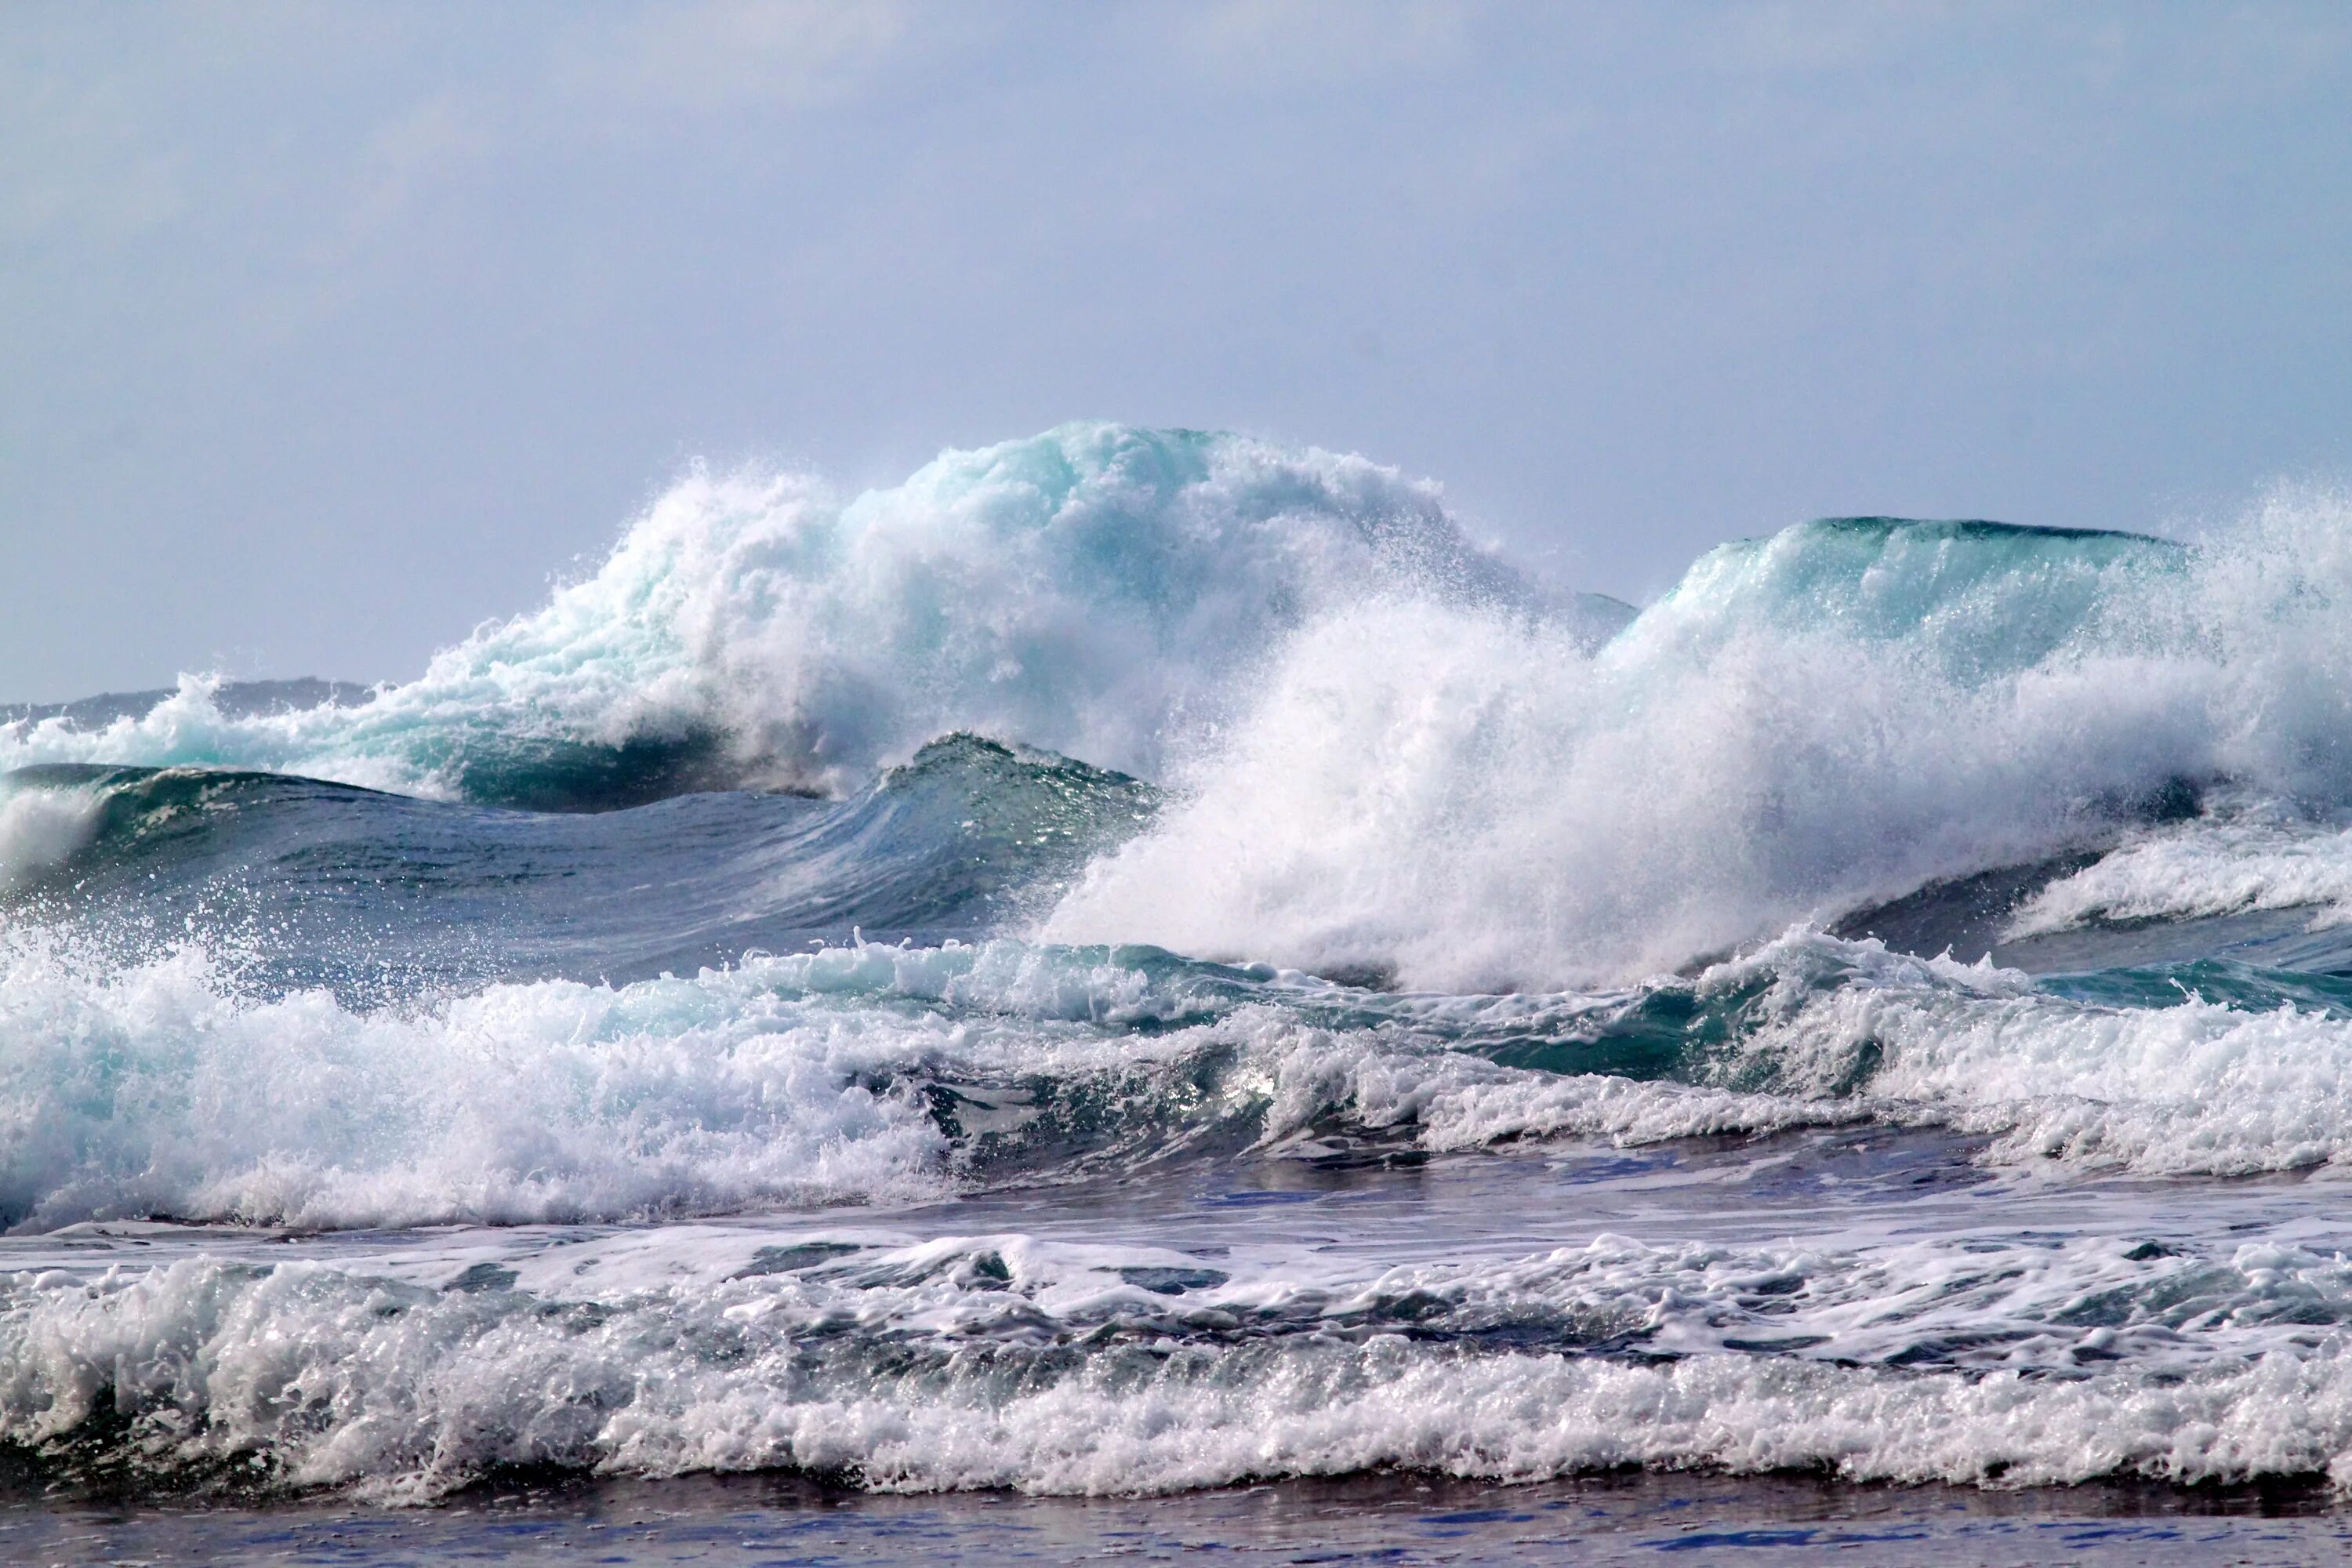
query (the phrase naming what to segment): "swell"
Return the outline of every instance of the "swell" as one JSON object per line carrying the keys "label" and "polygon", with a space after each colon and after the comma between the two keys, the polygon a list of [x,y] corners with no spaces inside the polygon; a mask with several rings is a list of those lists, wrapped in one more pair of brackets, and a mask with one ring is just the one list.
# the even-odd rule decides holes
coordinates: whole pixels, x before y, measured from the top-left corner
{"label": "swell", "polygon": [[20,819],[13,888],[0,889],[0,912],[70,928],[78,946],[134,961],[157,942],[196,932],[242,984],[268,994],[323,984],[354,1003],[499,980],[558,975],[619,980],[735,961],[745,952],[873,936],[974,937],[1024,921],[1050,903],[1088,858],[1150,820],[1158,793],[1128,776],[965,734],[938,739],[840,802],[772,794],[700,794],[584,816],[419,800],[320,780],[214,769],[47,764],[0,776],[0,824]]}

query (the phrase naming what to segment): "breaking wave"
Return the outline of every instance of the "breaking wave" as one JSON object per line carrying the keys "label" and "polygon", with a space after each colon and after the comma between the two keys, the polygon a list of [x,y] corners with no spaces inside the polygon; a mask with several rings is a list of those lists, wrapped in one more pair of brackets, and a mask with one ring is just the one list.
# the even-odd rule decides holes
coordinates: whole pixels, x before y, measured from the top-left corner
{"label": "breaking wave", "polygon": [[[1945,521],[1825,519],[1714,551],[1642,612],[1544,583],[1472,541],[1431,488],[1360,459],[1225,437],[1088,425],[940,459],[897,488],[844,500],[807,478],[688,477],[592,573],[385,688],[219,682],[0,714],[0,1223],[23,1269],[0,1280],[0,1455],[89,1474],[431,1497],[507,1465],[646,1472],[790,1465],[884,1487],[1149,1490],[1396,1466],[1512,1479],[1636,1463],[1989,1482],[2352,1473],[2352,1279],[2326,1200],[2352,1152],[2352,512],[2332,495],[2287,491],[2200,542]],[[1308,1227],[1224,1218],[1312,1192],[1338,1194]],[[1474,1165],[1494,1184],[1450,1205],[1431,1194]]]}
{"label": "breaking wave", "polygon": [[1499,605],[1594,637],[1631,612],[1596,596],[1550,595],[1464,535],[1431,488],[1357,458],[1284,450],[1233,437],[1086,425],[937,460],[898,488],[843,500],[814,479],[693,475],[663,495],[590,577],[559,590],[544,609],[483,627],[407,682],[310,706],[252,710],[214,679],[190,677],[152,702],[32,712],[0,729],[0,768],[69,761],[261,769],[487,803],[559,808],[613,805],[733,784],[841,794],[943,732],[976,730],[1149,776],[1171,741],[1228,712],[1234,689],[1284,635],[1325,611],[1389,589]]}

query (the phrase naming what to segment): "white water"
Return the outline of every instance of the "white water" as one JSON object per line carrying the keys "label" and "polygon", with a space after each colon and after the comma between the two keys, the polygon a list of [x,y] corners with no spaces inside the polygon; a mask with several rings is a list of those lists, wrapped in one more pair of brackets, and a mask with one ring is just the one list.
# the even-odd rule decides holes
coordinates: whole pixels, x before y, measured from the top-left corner
{"label": "white water", "polygon": [[1358,458],[1279,449],[1240,438],[1085,424],[977,451],[948,453],[897,488],[845,500],[808,477],[691,475],[661,497],[592,576],[558,591],[545,608],[485,627],[366,705],[230,719],[212,700],[214,683],[192,677],[153,711],[87,731],[58,720],[0,728],[0,769],[44,760],[215,763],[294,772],[416,793],[463,793],[469,765],[530,756],[533,746],[714,741],[751,781],[840,792],[950,730],[985,731],[1134,773],[1157,773],[1168,740],[1222,717],[1238,683],[1289,629],[1386,585],[1463,598],[1506,599],[1584,630],[1614,629],[1605,602],[1551,599],[1462,534],[1433,489]]}
{"label": "white water", "polygon": [[[929,1116],[926,1085],[953,1088],[969,1133],[1077,1139],[1104,1160],[1163,1160],[1226,1128],[1265,1152],[1313,1152],[1332,1129],[1442,1152],[1561,1134],[1631,1142],[1867,1121],[1946,1126],[1993,1137],[1987,1159],[2170,1174],[2231,1174],[2352,1163],[2352,1022],[2311,1011],[2249,1012],[2188,999],[2168,1008],[2102,1007],[2039,992],[2015,972],[1917,960],[1801,931],[1694,984],[1703,1004],[1756,993],[1736,1041],[1696,1061],[1692,1082],[1508,1068],[1446,1046],[1476,998],[1398,998],[1386,1023],[1332,1027],[1273,987],[1217,999],[1102,952],[997,942],[977,947],[837,949],[617,987],[554,981],[508,984],[405,1007],[355,1012],[321,991],[252,999],[200,947],[121,967],[16,938],[0,963],[0,1203],[22,1229],[151,1215],[333,1226],[618,1218],[719,1213],[783,1204],[936,1196],[980,1180]],[[1566,997],[1549,1003],[1572,1039],[1629,999]],[[992,1179],[1035,1179],[1042,1153]]]}
{"label": "white water", "polygon": [[[2344,1260],[2272,1242],[2200,1261],[2090,1238],[2055,1248],[1968,1238],[1855,1248],[1648,1246],[1615,1236],[1533,1257],[1354,1271],[1272,1246],[1240,1249],[1207,1273],[1187,1254],[1004,1234],[921,1238],[856,1225],[811,1232],[847,1256],[761,1273],[752,1231],[536,1237],[319,1262],[197,1259],[84,1279],[60,1269],[6,1281],[0,1309],[0,1437],[30,1445],[71,1435],[102,1405],[126,1421],[148,1462],[176,1469],[259,1458],[290,1484],[352,1484],[388,1499],[427,1497],[502,1463],[655,1474],[782,1467],[854,1471],[870,1487],[1143,1492],[1391,1466],[1516,1480],[1622,1465],[1825,1468],[1853,1479],[2060,1483],[2128,1471],[2189,1482],[2319,1468],[2352,1479],[2352,1366],[2338,1322],[2352,1305]],[[1417,1321],[1538,1322],[1571,1340],[1633,1331],[1685,1359],[1657,1364],[1414,1343],[1381,1319],[1404,1301]],[[1878,1364],[1953,1332],[1990,1342],[1968,1376]],[[1765,1332],[1804,1349],[1793,1356],[1726,1352],[1719,1340]],[[1171,1266],[1201,1283],[1173,1297],[1127,1281]],[[1055,1355],[1049,1339],[1116,1331],[1084,1359]],[[1235,1321],[1286,1323],[1287,1332],[1233,1341]],[[2098,1326],[2067,1315],[2111,1300]]]}
{"label": "white water", "polygon": [[62,865],[89,843],[98,826],[102,802],[95,790],[38,787],[0,779],[0,893],[44,872]]}
{"label": "white water", "polygon": [[2337,804],[2352,793],[2339,739],[2352,721],[2352,512],[2334,499],[2286,498],[2197,552],[2022,535],[1974,540],[1916,528],[1882,538],[1816,526],[1718,551],[1597,654],[1493,609],[1380,600],[1324,617],[1289,642],[1245,714],[1178,773],[1181,803],[1150,833],[1098,864],[1042,929],[1055,941],[1135,940],[1312,968],[1385,963],[1410,984],[1457,990],[1622,983],[1952,877],[2114,840],[2137,801],[2175,781],[2231,780],[2257,797]]}

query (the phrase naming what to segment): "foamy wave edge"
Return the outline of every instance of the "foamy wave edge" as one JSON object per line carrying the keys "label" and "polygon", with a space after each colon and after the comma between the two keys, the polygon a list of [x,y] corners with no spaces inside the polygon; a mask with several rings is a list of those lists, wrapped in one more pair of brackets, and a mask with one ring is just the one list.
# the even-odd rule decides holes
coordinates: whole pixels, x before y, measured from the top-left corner
{"label": "foamy wave edge", "polygon": [[[2161,1379],[2117,1371],[2073,1379],[1918,1373],[1747,1354],[1697,1354],[1669,1362],[1466,1350],[1381,1333],[1359,1343],[1323,1335],[1218,1346],[972,1347],[935,1356],[811,1357],[793,1333],[763,1331],[760,1299],[740,1291],[696,1306],[658,1297],[594,1310],[492,1295],[432,1294],[317,1267],[192,1260],[133,1279],[16,1290],[0,1323],[0,1440],[56,1460],[116,1459],[153,1477],[231,1478],[283,1488],[352,1487],[383,1500],[425,1500],[503,1466],[648,1475],[778,1468],[845,1474],[871,1488],[908,1490],[989,1488],[1081,1494],[1161,1492],[1270,1478],[1403,1468],[1516,1481],[1628,1466],[1757,1472],[1800,1468],[1858,1479],[2021,1486],[2138,1475],[2187,1484],[2317,1473],[2352,1484],[2352,1352],[2342,1335]],[[90,1436],[102,1413],[130,1436]]]}

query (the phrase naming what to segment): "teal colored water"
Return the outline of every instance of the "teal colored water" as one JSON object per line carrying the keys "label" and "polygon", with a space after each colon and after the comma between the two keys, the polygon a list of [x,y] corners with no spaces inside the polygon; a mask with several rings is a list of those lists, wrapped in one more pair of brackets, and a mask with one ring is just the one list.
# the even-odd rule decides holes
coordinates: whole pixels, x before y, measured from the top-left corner
{"label": "teal colored water", "polygon": [[[21,1485],[99,1508],[123,1489],[226,1508],[189,1524],[118,1520],[115,1542],[247,1529],[236,1510],[394,1504],[751,1473],[819,1489],[881,1551],[918,1517],[878,1495],[1129,1497],[1376,1477],[1332,1516],[1354,1531],[1413,1485],[1476,1491],[1465,1541],[1500,1553],[1528,1508],[1584,1509],[1597,1477],[1773,1478],[1591,1504],[1619,1545],[1687,1501],[1757,1552],[1812,1543],[1788,1477],[1970,1491],[1867,1493],[1929,1552],[2021,1530],[2001,1489],[2088,1485],[2135,1514],[2260,1493],[2320,1510],[2352,1470],[2352,516],[2305,497],[2198,543],[1984,523],[1832,519],[1716,550],[1643,612],[1545,584],[1465,536],[1435,490],[1361,460],[1213,436],[1085,425],[938,461],[897,489],[843,499],[806,480],[692,478],[654,505],[600,569],[387,688],[212,681],[0,716],[0,1447]],[[975,1502],[919,1515],[982,1557],[1000,1545]],[[1249,1506],[1220,1492],[1160,1517],[1247,1535]]]}

